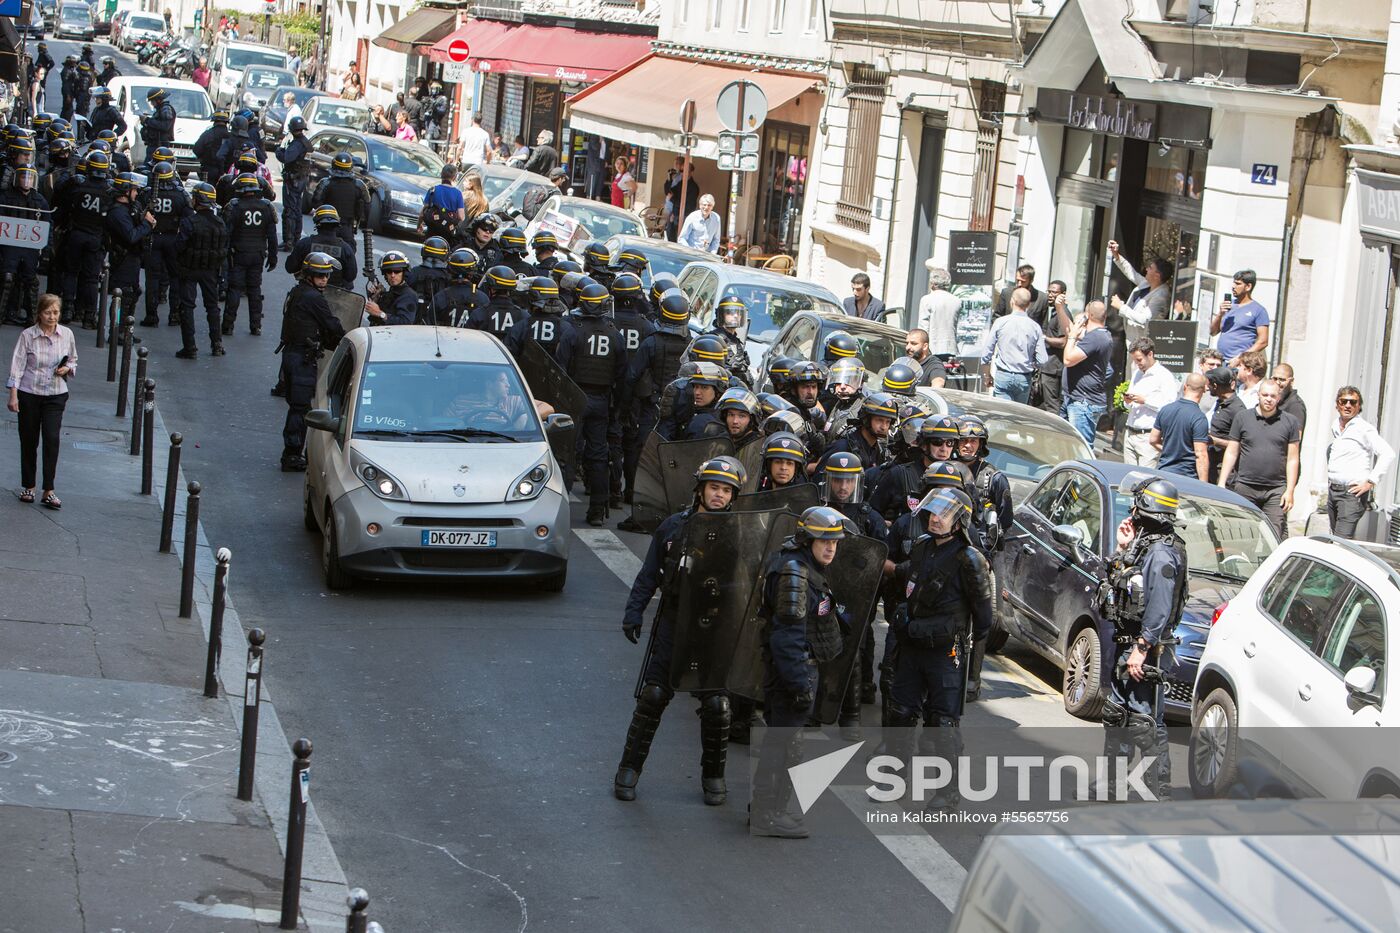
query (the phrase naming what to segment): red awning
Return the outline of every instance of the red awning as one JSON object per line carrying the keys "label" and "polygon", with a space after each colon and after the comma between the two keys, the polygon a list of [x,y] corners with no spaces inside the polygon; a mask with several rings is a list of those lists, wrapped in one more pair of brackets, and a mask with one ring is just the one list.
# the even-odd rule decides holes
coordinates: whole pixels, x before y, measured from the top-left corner
{"label": "red awning", "polygon": [[472,68],[476,71],[527,75],[564,81],[593,82],[601,80],[649,53],[651,38],[647,36],[587,32],[569,28],[475,20],[434,45],[430,56],[434,61],[449,62],[446,50],[454,39],[463,38],[469,45]]}

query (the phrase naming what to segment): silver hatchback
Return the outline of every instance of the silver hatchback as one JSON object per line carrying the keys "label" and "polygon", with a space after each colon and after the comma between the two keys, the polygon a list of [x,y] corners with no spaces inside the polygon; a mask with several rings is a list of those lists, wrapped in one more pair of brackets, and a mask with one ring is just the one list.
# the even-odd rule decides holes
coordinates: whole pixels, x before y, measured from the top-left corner
{"label": "silver hatchback", "polygon": [[323,533],[322,559],[327,586],[335,590],[351,585],[356,577],[451,576],[512,577],[537,581],[548,590],[562,590],[568,569],[569,502],[548,436],[570,424],[565,415],[540,416],[527,384],[509,354],[495,338],[481,331],[413,326],[354,328],[323,364],[308,425],[305,520],[308,529]]}

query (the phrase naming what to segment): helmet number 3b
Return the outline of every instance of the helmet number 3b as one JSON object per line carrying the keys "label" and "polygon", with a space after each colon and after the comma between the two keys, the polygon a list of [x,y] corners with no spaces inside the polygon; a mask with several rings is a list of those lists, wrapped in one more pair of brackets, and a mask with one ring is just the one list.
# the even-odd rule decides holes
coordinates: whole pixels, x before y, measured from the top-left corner
{"label": "helmet number 3b", "polygon": [[153,213],[164,214],[172,213],[174,209],[173,206],[173,200],[169,198],[159,198],[154,200],[153,205]]}
{"label": "helmet number 3b", "polygon": [[605,334],[596,334],[588,336],[589,354],[596,357],[608,356],[611,351],[610,336]]}

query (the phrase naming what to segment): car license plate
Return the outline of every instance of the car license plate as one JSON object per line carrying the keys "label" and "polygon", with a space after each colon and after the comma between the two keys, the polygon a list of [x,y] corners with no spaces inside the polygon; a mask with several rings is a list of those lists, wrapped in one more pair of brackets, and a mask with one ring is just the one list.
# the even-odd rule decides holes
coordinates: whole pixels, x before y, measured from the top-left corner
{"label": "car license plate", "polygon": [[488,531],[422,530],[421,535],[422,546],[431,547],[492,548],[496,546],[496,532]]}

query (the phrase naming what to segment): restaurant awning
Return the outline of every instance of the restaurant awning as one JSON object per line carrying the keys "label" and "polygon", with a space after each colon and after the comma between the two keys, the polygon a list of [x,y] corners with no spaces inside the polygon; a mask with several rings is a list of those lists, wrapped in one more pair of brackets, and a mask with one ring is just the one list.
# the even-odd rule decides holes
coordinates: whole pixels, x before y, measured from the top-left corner
{"label": "restaurant awning", "polygon": [[569,28],[472,20],[434,45],[429,56],[432,60],[446,63],[451,61],[447,54],[448,46],[457,39],[465,40],[469,48],[471,67],[478,72],[516,74],[567,81],[592,82],[601,80],[648,53],[652,37],[582,31]]}
{"label": "restaurant awning", "polygon": [[698,105],[694,131],[700,140],[692,151],[695,156],[713,159],[717,153],[717,134],[722,130],[713,104],[720,90],[732,81],[743,79],[757,83],[764,91],[771,112],[822,83],[820,76],[770,72],[651,55],[565,101],[571,129],[647,147],[679,151],[679,112],[684,98],[693,98]]}
{"label": "restaurant awning", "polygon": [[456,11],[425,8],[420,8],[401,19],[372,40],[374,45],[404,54],[424,54],[424,48],[432,45],[450,33],[456,25]]}

